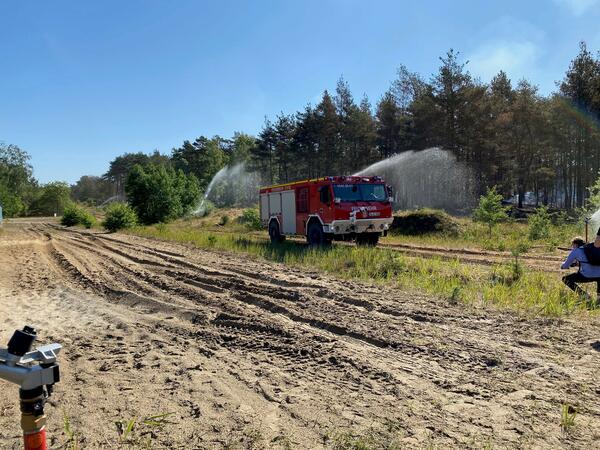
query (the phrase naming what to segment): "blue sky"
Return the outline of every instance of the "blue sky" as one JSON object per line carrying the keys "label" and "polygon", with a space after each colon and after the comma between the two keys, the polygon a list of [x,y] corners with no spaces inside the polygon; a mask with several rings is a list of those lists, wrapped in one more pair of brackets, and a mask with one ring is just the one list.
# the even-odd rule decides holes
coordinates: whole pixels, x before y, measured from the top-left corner
{"label": "blue sky", "polygon": [[578,41],[585,40],[593,53],[600,49],[600,0],[490,1],[368,1],[360,0],[200,1],[21,1],[0,0],[0,141],[16,144],[31,154],[35,176],[42,182],[53,180],[75,181],[83,174],[102,174],[112,158],[127,151],[166,151],[200,135],[232,135],[235,130],[256,134],[267,116],[297,111],[308,102],[316,103],[324,89],[332,90],[342,73],[358,99],[366,92],[373,104],[388,87],[400,63],[428,77],[438,69],[438,57],[452,47],[470,61],[467,68],[485,82],[502,67],[515,81],[524,76],[538,85],[544,94],[552,91],[578,50]]}

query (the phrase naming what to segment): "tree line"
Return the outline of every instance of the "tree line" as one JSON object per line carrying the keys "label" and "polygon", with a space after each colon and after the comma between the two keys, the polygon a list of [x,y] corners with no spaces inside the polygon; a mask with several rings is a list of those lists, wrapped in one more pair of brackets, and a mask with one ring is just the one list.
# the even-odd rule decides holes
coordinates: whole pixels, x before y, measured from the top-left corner
{"label": "tree line", "polygon": [[381,96],[373,111],[366,96],[358,103],[354,100],[347,82],[341,77],[333,94],[325,91],[317,106],[307,105],[303,110],[290,115],[281,114],[273,120],[267,120],[251,152],[251,162],[267,182],[284,182],[299,178],[352,173],[377,161],[405,151],[439,147],[447,150],[474,169],[481,192],[495,185],[505,198],[518,194],[520,207],[528,191],[534,194],[536,203],[550,204],[568,209],[583,206],[588,195],[587,187],[593,184],[600,170],[600,55],[593,55],[582,42],[563,79],[557,83],[557,91],[545,96],[540,94],[536,86],[524,78],[514,83],[502,70],[487,84],[469,74],[467,63],[460,61],[459,53],[451,50],[441,58],[438,71],[427,80],[401,65],[389,89]]}
{"label": "tree line", "polygon": [[71,191],[70,187],[67,183],[58,181],[40,185],[33,175],[33,171],[30,161],[30,155],[16,145],[0,143],[0,204],[4,216],[45,215],[61,214],[65,206],[71,201],[70,197]]}
{"label": "tree line", "polygon": [[[176,180],[178,172],[196,179],[200,191],[205,191],[214,175],[223,167],[242,163],[266,184],[283,182],[332,174],[351,174],[375,162],[406,151],[440,147],[449,151],[474,170],[480,191],[495,185],[504,198],[517,195],[521,204],[527,192],[532,192],[537,203],[570,209],[583,206],[600,169],[600,54],[593,55],[583,42],[554,93],[542,96],[535,85],[524,79],[513,82],[502,70],[487,83],[473,76],[458,52],[451,50],[441,58],[438,70],[427,79],[403,66],[398,69],[396,77],[373,107],[366,96],[356,101],[346,80],[340,77],[334,92],[325,91],[317,105],[308,104],[300,111],[267,119],[256,137],[237,132],[230,138],[201,136],[172,149],[170,154],[134,152],[122,154],[111,161],[107,171],[101,176],[84,175],[72,186],[62,182],[40,185],[33,176],[29,155],[15,145],[0,144],[0,202],[6,215],[46,214],[59,213],[69,199],[98,206],[110,199],[125,199],[126,181],[136,165],[156,173],[156,167],[164,167]],[[233,196],[225,197],[226,201],[233,201]]]}
{"label": "tree line", "polygon": [[[534,84],[524,78],[514,82],[502,70],[486,84],[469,73],[467,62],[461,62],[460,53],[450,50],[441,58],[438,70],[427,79],[401,65],[389,88],[373,107],[365,95],[357,103],[346,80],[340,78],[333,94],[325,90],[319,103],[292,114],[281,113],[273,119],[267,119],[256,138],[239,132],[229,139],[217,136],[210,138],[202,136],[173,149],[170,155],[130,153],[115,158],[101,181],[111,184],[112,195],[123,195],[125,177],[135,164],[167,164],[197,177],[203,191],[217,171],[225,165],[245,162],[248,170],[257,172],[265,185],[332,174],[352,174],[375,162],[406,151],[440,147],[449,151],[473,169],[481,194],[494,185],[505,198],[517,195],[520,207],[528,192],[532,192],[536,203],[571,209],[583,206],[589,194],[587,188],[594,183],[600,170],[600,54],[594,56],[583,42],[554,93],[542,96]],[[74,188],[76,193],[87,180],[82,178]]]}

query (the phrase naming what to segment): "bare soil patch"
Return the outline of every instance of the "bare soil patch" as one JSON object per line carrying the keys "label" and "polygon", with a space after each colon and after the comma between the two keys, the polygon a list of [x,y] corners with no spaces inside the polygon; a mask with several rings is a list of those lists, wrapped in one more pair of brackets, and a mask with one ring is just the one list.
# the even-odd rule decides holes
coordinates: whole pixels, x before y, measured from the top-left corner
{"label": "bare soil patch", "polygon": [[[57,341],[64,345],[61,363],[63,377],[49,406],[49,433],[56,448],[66,440],[62,427],[63,415],[69,416],[84,448],[117,448],[115,421],[169,412],[169,424],[152,437],[158,448],[286,448],[324,448],[336,434],[350,430],[359,434],[377,426],[392,429],[402,447],[480,448],[489,443],[502,448],[592,448],[600,438],[600,410],[598,406],[600,359],[600,327],[597,319],[530,319],[512,314],[457,305],[423,295],[408,294],[385,287],[345,281],[280,265],[250,260],[239,255],[202,251],[179,245],[123,235],[64,229],[54,223],[7,223],[0,238],[0,338],[3,346],[14,329],[28,323],[40,329],[44,342]],[[0,397],[0,440],[3,448],[20,448],[17,387],[1,384],[7,394]],[[561,429],[561,407],[566,402],[577,410],[575,425],[567,431]]]}

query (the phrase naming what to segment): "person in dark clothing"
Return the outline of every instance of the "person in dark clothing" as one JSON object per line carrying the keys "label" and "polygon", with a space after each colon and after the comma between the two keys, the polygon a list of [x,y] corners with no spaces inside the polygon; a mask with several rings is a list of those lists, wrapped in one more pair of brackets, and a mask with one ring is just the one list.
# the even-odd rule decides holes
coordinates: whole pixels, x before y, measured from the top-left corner
{"label": "person in dark clothing", "polygon": [[597,288],[597,295],[600,296],[600,266],[590,264],[583,249],[585,242],[581,237],[577,237],[572,240],[572,250],[565,262],[561,265],[561,269],[568,269],[571,267],[579,266],[579,271],[563,277],[563,281],[567,286],[578,294],[587,297],[587,293],[577,284],[583,283],[596,282]]}

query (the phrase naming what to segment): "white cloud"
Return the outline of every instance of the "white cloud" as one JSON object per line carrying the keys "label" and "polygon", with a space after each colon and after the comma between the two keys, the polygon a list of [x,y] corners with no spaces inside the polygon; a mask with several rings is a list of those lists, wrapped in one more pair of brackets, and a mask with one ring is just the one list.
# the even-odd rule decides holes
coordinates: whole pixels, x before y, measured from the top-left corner
{"label": "white cloud", "polygon": [[579,16],[586,12],[591,8],[597,5],[600,6],[600,0],[553,0],[558,4],[562,6],[567,7],[574,15]]}
{"label": "white cloud", "polygon": [[523,40],[525,41],[498,41],[485,43],[471,54],[468,59],[469,61],[468,68],[472,74],[480,77],[484,82],[488,81],[501,70],[505,71],[509,77],[516,81],[524,77],[530,78],[536,67],[536,62],[540,55],[540,51],[537,45],[531,41]]}

